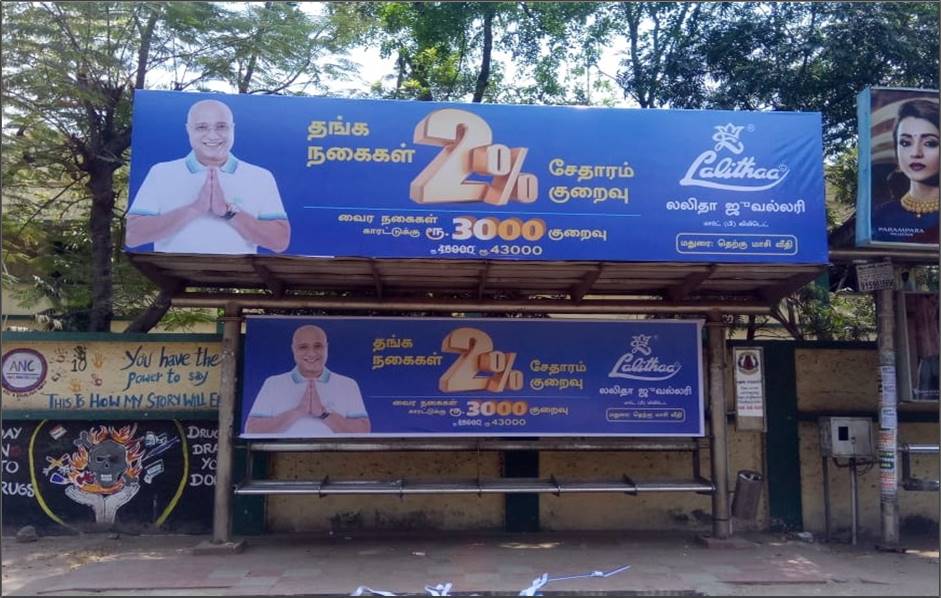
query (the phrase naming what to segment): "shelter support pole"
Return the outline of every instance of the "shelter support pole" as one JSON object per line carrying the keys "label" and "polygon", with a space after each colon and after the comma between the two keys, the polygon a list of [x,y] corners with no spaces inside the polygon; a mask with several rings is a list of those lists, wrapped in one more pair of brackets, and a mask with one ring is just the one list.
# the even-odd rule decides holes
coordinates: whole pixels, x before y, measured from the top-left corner
{"label": "shelter support pole", "polygon": [[894,339],[895,328],[894,299],[894,290],[890,288],[877,291],[877,304],[878,336],[877,341],[879,357],[880,375],[878,458],[880,469],[880,494],[882,545],[887,548],[896,548],[899,543],[898,472],[896,362]]}
{"label": "shelter support pole", "polygon": [[227,304],[224,311],[221,362],[221,387],[218,417],[218,443],[215,478],[213,529],[213,544],[231,543],[232,500],[233,492],[232,477],[234,453],[233,448],[233,428],[236,393],[236,377],[242,318],[240,314],[240,308],[233,304]]}
{"label": "shelter support pole", "polygon": [[712,496],[713,516],[713,538],[724,539],[731,537],[731,529],[728,481],[727,434],[725,388],[725,326],[719,316],[712,316],[707,324],[709,373],[710,429],[711,438],[710,451],[713,483],[716,489]]}

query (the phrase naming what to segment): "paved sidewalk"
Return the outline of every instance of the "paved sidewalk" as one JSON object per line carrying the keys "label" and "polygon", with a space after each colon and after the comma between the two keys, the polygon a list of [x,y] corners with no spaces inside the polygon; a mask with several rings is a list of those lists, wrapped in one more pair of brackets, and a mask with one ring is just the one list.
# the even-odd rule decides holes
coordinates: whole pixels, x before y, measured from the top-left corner
{"label": "paved sidewalk", "polygon": [[194,556],[191,549],[207,538],[200,536],[110,536],[105,534],[43,538],[32,544],[18,544],[11,538],[2,539],[3,595],[289,595],[350,594],[360,585],[397,593],[424,594],[423,587],[452,582],[451,594],[488,593],[516,594],[545,572],[550,578],[612,570],[629,563],[631,569],[608,577],[557,581],[544,586],[544,594],[648,595],[940,595],[937,537],[906,543],[911,549],[905,554],[876,552],[871,541],[858,545],[804,543],[769,534],[745,536],[755,544],[746,549],[705,548],[691,535],[624,532],[620,533],[377,535],[274,535],[250,538],[243,554]]}

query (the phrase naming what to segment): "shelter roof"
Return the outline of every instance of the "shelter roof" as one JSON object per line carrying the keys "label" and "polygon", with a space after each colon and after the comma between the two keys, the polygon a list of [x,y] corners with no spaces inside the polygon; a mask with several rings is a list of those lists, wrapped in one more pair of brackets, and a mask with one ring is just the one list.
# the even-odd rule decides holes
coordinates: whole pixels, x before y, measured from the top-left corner
{"label": "shelter roof", "polygon": [[257,289],[273,299],[305,296],[313,292],[347,298],[387,301],[441,298],[466,302],[547,300],[576,304],[595,298],[617,301],[655,301],[670,304],[728,305],[732,313],[739,306],[771,305],[822,274],[825,265],[717,264],[575,261],[541,261],[337,258],[267,256],[214,256],[147,253],[128,255],[134,265],[163,288],[175,290],[178,297],[200,292],[218,293],[238,289]]}

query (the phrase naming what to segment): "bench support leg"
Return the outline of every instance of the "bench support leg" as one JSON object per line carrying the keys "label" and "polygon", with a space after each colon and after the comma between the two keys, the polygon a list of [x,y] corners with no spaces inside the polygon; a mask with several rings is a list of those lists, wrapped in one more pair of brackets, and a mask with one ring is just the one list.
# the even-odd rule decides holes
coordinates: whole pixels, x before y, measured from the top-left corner
{"label": "bench support leg", "polygon": [[221,364],[221,386],[218,423],[218,446],[215,476],[213,530],[213,544],[226,544],[231,542],[232,501],[233,491],[232,484],[233,452],[233,431],[236,390],[236,370],[238,359],[239,338],[241,331],[240,309],[233,305],[227,305],[223,319],[223,330]]}

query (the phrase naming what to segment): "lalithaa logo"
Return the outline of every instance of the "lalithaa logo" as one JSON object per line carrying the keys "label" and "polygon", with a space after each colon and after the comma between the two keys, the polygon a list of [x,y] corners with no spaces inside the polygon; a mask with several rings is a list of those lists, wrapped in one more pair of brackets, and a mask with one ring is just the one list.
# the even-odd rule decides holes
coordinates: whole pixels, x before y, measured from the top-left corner
{"label": "lalithaa logo", "polygon": [[[729,123],[723,126],[716,126],[712,139],[715,143],[714,148],[701,153],[693,162],[679,183],[684,186],[697,186],[732,191],[762,191],[770,189],[781,183],[789,172],[788,165],[782,164],[772,167],[756,166],[756,159],[752,156],[739,157],[746,150],[740,138],[744,127]],[[732,156],[719,157],[722,151],[728,151]],[[754,126],[748,125],[748,132],[752,131]]]}
{"label": "lalithaa logo", "polygon": [[634,335],[632,339],[629,352],[623,355],[617,360],[608,377],[647,381],[661,381],[669,379],[676,375],[681,370],[681,364],[676,361],[669,363],[662,363],[654,353],[650,346],[652,335]]}

